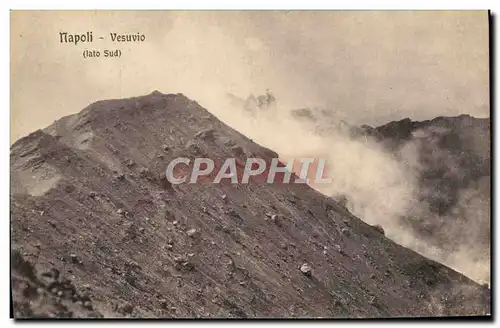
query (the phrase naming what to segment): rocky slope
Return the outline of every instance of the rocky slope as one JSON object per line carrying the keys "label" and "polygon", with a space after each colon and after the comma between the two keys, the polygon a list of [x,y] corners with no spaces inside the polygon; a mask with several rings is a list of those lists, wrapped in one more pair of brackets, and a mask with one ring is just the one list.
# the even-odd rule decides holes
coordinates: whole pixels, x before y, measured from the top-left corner
{"label": "rocky slope", "polygon": [[333,200],[302,184],[282,184],[270,185],[254,182],[247,184],[185,184],[173,186],[166,183],[163,172],[171,159],[178,157],[208,157],[219,160],[237,156],[240,167],[246,157],[275,158],[277,154],[260,146],[218,120],[207,111],[181,94],[164,94],[155,92],[146,96],[120,100],[98,101],[77,114],[62,118],[46,129],[36,131],[11,146],[11,218],[13,311],[16,317],[50,316],[111,317],[177,317],[200,318],[310,317],[363,318],[413,316],[485,315],[490,313],[490,291],[460,274],[395,243],[385,237],[382,230],[369,226]]}

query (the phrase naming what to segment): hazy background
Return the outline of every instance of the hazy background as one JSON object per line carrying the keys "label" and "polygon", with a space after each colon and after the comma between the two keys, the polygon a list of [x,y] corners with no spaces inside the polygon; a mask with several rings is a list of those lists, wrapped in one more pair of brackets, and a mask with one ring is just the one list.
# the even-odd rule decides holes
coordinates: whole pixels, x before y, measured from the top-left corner
{"label": "hazy background", "polygon": [[[425,119],[441,115],[455,115],[466,113],[480,117],[488,116],[489,107],[488,56],[488,16],[486,11],[377,11],[230,12],[94,11],[24,11],[11,13],[11,142],[38,128],[45,127],[61,116],[77,112],[95,100],[142,95],[156,89],[165,93],[182,92],[214,112],[221,96],[228,91],[245,98],[250,92],[261,93],[267,88],[271,89],[283,108],[298,108],[306,106],[322,106],[336,112],[337,116],[354,124],[366,123],[374,125],[401,118]],[[94,44],[59,44],[59,32],[81,33],[94,31]],[[120,48],[124,53],[120,59],[84,59],[81,54],[85,48],[99,50]],[[117,45],[109,40],[109,32],[126,33],[142,33],[146,35],[145,43]],[[109,41],[97,41],[99,35],[107,37]]]}
{"label": "hazy background", "polygon": [[[164,93],[183,93],[198,102],[221,119],[257,142],[278,152],[281,157],[307,157],[326,158],[334,183],[315,187],[330,196],[345,195],[349,198],[348,209],[370,224],[382,224],[389,238],[426,256],[446,264],[476,280],[490,281],[489,250],[478,246],[472,238],[465,237],[458,241],[450,232],[450,240],[461,245],[458,249],[447,251],[421,239],[401,223],[401,217],[417,212],[427,213],[427,205],[417,201],[418,182],[422,169],[418,164],[418,144],[409,143],[400,161],[371,139],[354,139],[340,131],[332,130],[328,136],[321,136],[290,117],[290,110],[305,107],[320,107],[332,112],[335,119],[355,124],[376,125],[407,117],[417,120],[464,114],[480,117],[489,116],[489,91],[488,16],[487,11],[339,12],[93,12],[12,12],[11,20],[11,143],[38,128],[43,128],[62,116],[75,113],[96,100],[137,96],[158,90]],[[269,87],[277,99],[276,112],[264,114],[252,120],[227,102],[227,92],[245,99],[250,93],[261,94]],[[109,32],[146,34],[146,43],[118,45],[97,40],[100,35],[109,38]],[[94,31],[95,44],[59,44],[59,32],[81,33]],[[84,59],[81,54],[86,49],[119,49],[124,53],[120,59]],[[476,232],[477,207],[467,205],[465,216],[472,219],[459,230]],[[461,199],[476,199],[476,187],[460,191]]]}

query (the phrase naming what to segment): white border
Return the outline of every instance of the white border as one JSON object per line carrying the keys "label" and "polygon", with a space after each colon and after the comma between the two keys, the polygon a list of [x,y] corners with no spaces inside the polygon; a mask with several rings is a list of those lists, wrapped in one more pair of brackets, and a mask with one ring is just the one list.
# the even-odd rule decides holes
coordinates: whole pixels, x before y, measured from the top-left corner
{"label": "white border", "polygon": [[[330,9],[347,10],[376,9],[409,10],[454,9],[458,10],[469,9],[475,9],[479,10],[490,9],[499,14],[499,1],[487,1],[483,0],[467,1],[391,1],[340,1],[330,2],[323,0],[310,0],[302,2],[294,1],[284,1],[280,2],[267,0],[239,1],[183,1],[163,3],[156,1],[141,0],[140,2],[91,0],[87,1],[69,1],[46,1],[42,4],[35,1],[3,1],[2,6],[6,7],[1,11],[2,25],[0,32],[3,42],[1,66],[3,81],[1,91],[3,108],[0,112],[0,121],[4,124],[4,128],[0,130],[1,137],[6,147],[10,148],[10,134],[9,130],[10,120],[9,99],[10,95],[9,86],[9,64],[10,50],[8,46],[10,37],[9,26],[9,9]],[[1,258],[2,262],[1,277],[0,304],[2,321],[9,326],[14,324],[13,320],[9,319],[9,279],[10,275],[9,266],[9,207],[9,150],[5,149],[1,156],[2,186],[0,196],[3,224],[1,231],[2,235],[0,241],[2,245]],[[162,322],[173,327],[181,325],[183,323]],[[498,234],[499,222],[495,226],[495,238]],[[499,282],[496,270],[494,280],[495,285]],[[346,323],[336,322],[331,322],[332,325],[346,325]],[[437,326],[439,322],[425,323],[430,326]],[[498,302],[496,302],[495,313],[498,316]],[[496,33],[494,42],[498,44],[498,33]],[[498,47],[495,61],[498,67]],[[493,92],[498,93],[498,81]],[[99,327],[104,326],[103,322],[93,325]],[[498,204],[498,194],[493,200]],[[496,246],[493,254],[499,254]],[[134,327],[138,323],[127,323]],[[495,153],[499,151],[497,142]],[[26,327],[34,324],[24,323]],[[257,326],[264,322],[256,322]],[[498,16],[495,23],[499,24]],[[232,325],[236,323],[227,322]],[[495,122],[497,123],[498,113]]]}
{"label": "white border", "polygon": [[189,0],[174,2],[171,1],[163,3],[149,0],[137,2],[138,3],[123,1],[106,1],[90,0],[88,1],[46,1],[42,4],[32,1],[17,1],[12,3],[11,9],[164,9],[202,9],[222,9],[226,10],[235,9],[243,9],[252,10],[265,9],[288,10],[298,9],[311,10],[327,9],[344,10],[369,10],[373,9],[384,10],[438,10],[450,9],[459,10],[470,9],[478,10],[491,9],[495,2],[486,0],[466,1],[399,1],[395,0],[389,1],[350,1],[346,0],[338,1],[311,0],[305,1],[268,1],[264,0],[246,1],[210,1]]}

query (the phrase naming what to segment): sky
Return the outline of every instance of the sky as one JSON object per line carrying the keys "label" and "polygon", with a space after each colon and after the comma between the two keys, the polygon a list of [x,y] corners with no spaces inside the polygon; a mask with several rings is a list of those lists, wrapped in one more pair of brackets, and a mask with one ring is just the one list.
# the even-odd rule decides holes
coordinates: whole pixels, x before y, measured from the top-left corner
{"label": "sky", "polygon": [[[489,117],[489,89],[488,12],[482,11],[239,11],[12,11],[11,19],[11,143],[37,129],[45,127],[60,117],[78,112],[91,103],[98,100],[140,96],[158,90],[164,93],[183,93],[214,113],[227,92],[243,97],[271,89],[282,108],[294,109],[312,106],[326,108],[350,123],[377,125],[408,117],[417,120],[464,114],[480,117]],[[82,33],[93,31],[94,43],[73,45],[59,42],[59,32]],[[143,43],[117,44],[110,41],[109,33],[145,34],[146,39]],[[123,51],[121,58],[103,58],[104,49]],[[101,58],[83,58],[82,52],[86,49],[101,51]]]}

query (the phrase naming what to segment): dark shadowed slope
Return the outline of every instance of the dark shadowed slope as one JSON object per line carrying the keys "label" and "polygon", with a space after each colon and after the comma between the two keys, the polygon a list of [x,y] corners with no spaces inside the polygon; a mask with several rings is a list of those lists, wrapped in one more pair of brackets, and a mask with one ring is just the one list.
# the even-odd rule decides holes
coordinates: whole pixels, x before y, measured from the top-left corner
{"label": "dark shadowed slope", "polygon": [[376,128],[364,127],[366,132],[373,135],[403,161],[407,161],[406,151],[409,147],[417,156],[407,164],[414,166],[414,171],[418,172],[419,193],[417,197],[422,205],[417,208],[405,219],[423,239],[429,240],[450,252],[464,245],[477,250],[475,256],[485,262],[489,262],[490,254],[490,201],[491,197],[490,154],[490,126],[489,119],[474,118],[468,115],[462,115],[457,117],[439,117],[432,120],[417,122],[406,119],[389,123]]}
{"label": "dark shadowed slope", "polygon": [[[180,95],[155,93],[147,96],[121,100],[100,101],[91,105],[78,114],[63,118],[44,130],[39,130],[16,142],[11,149],[11,229],[15,263],[27,261],[35,267],[32,276],[13,266],[14,311],[17,317],[39,315],[166,317],[371,317],[461,315],[483,315],[489,312],[490,292],[462,275],[390,241],[381,233],[352,215],[337,203],[305,185],[265,185],[261,184],[237,185],[187,184],[171,187],[162,178],[162,173],[171,159],[178,156],[219,158],[256,156],[269,159],[278,155],[261,147],[221,122],[196,103]],[[310,276],[302,273],[299,268],[306,262],[312,270]],[[53,306],[44,308],[39,305],[47,303]]]}
{"label": "dark shadowed slope", "polygon": [[[363,147],[362,154],[369,154],[372,150],[383,156],[387,163],[394,164],[403,172],[401,180],[410,186],[411,200],[406,202],[404,212],[398,212],[390,219],[385,221],[397,222],[397,226],[387,229],[393,238],[396,230],[403,230],[427,247],[414,246],[412,241],[399,240],[400,242],[458,270],[479,281],[490,281],[490,209],[491,203],[490,146],[490,126],[489,119],[482,119],[464,115],[453,117],[438,117],[434,119],[420,122],[407,119],[392,122],[375,128],[365,125],[360,127],[352,126],[345,122],[339,122],[331,112],[314,109],[293,110],[291,115],[331,143],[338,142],[334,136],[341,134],[346,140],[360,143]],[[332,190],[332,195],[346,198],[349,208],[356,209],[363,208],[368,202],[355,190],[346,190],[347,194],[343,195],[344,189]],[[389,173],[375,185],[371,187],[374,189],[387,187],[383,184],[391,178]],[[347,180],[355,184],[358,180],[357,174],[346,172]],[[369,213],[376,212],[376,206]]]}
{"label": "dark shadowed slope", "polygon": [[437,190],[433,199],[430,194],[425,200],[430,202],[431,210],[441,215],[446,214],[458,202],[459,190],[467,188],[485,178],[489,182],[490,174],[490,128],[489,119],[479,119],[466,115],[456,117],[440,117],[432,120],[420,122],[414,122],[409,119],[389,123],[374,129],[365,126],[365,131],[373,134],[390,149],[397,154],[399,150],[411,143],[418,151],[418,163],[422,172],[420,177],[421,189],[433,188]]}

